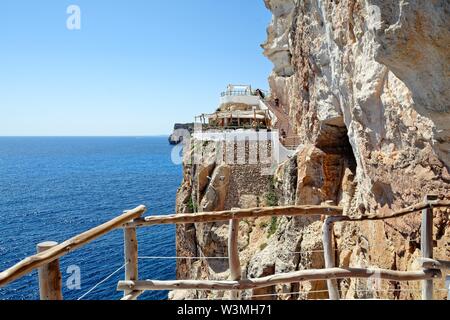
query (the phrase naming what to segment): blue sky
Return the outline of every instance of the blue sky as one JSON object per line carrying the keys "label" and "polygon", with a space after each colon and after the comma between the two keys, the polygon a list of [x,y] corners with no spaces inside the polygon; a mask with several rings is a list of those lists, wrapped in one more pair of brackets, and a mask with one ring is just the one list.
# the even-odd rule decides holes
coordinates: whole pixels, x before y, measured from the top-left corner
{"label": "blue sky", "polygon": [[[215,110],[220,94],[228,83],[247,83],[264,89],[268,89],[267,78],[273,65],[263,56],[260,45],[266,39],[266,29],[271,17],[262,0],[174,0],[170,1],[140,0],[27,0],[1,0],[0,8],[0,136],[67,136],[154,135],[170,133],[174,122],[191,122],[194,115]],[[81,30],[66,29],[67,7],[72,4],[78,5],[81,10]]]}

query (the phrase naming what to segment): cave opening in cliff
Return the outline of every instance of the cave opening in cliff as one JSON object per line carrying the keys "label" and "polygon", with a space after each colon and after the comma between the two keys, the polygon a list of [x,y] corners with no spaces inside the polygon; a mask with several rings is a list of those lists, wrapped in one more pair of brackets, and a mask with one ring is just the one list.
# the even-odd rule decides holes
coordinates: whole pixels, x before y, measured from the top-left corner
{"label": "cave opening in cliff", "polygon": [[336,204],[339,204],[344,206],[348,205],[353,197],[355,189],[354,179],[356,174],[356,168],[357,164],[353,149],[349,139],[347,128],[341,119],[341,121],[336,121],[331,124],[325,124],[321,126],[320,132],[316,141],[316,147],[324,152],[323,163],[324,184],[322,188],[329,200],[334,200]]}
{"label": "cave opening in cliff", "polygon": [[327,153],[334,154],[341,154],[349,158],[355,159],[349,139],[347,127],[345,125],[342,120],[331,124],[324,124],[321,126],[319,134],[317,139],[316,146],[322,150]]}

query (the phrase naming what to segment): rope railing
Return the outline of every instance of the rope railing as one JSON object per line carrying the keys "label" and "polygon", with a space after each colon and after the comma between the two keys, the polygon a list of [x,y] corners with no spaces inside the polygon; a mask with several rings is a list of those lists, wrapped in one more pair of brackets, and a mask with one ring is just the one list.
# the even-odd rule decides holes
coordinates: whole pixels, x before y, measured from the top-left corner
{"label": "rope railing", "polygon": [[[227,256],[139,256],[138,259],[147,260],[198,260],[202,259],[209,260],[226,260],[230,258]],[[315,250],[309,250],[286,252],[281,253],[284,255],[302,255],[320,253],[324,254],[325,250],[321,249]],[[379,244],[379,245],[368,244],[366,249],[385,248],[388,246],[384,245]],[[410,240],[402,241],[404,243],[416,243],[420,241],[420,238]],[[342,251],[342,249],[334,248],[333,251],[337,252]],[[431,260],[427,263],[430,265],[436,261],[440,260]]]}
{"label": "rope railing", "polygon": [[198,260],[202,259],[211,260],[227,260],[230,258],[228,257],[201,257],[203,256],[196,257],[192,257],[174,256],[170,257],[164,256],[139,256],[138,259],[147,260]]}
{"label": "rope railing", "polygon": [[[300,295],[307,295],[319,293],[328,293],[328,290],[302,290],[304,291],[290,292],[280,292],[276,293],[266,294],[251,295],[247,297],[244,297],[244,300],[251,300],[256,298],[271,297],[287,296]],[[378,292],[389,293],[403,292],[412,293],[421,292],[422,289],[350,289],[345,291],[343,290],[339,290],[340,293],[345,293],[349,291],[356,293],[380,293]],[[436,292],[448,292],[448,289],[435,289]]]}
{"label": "rope railing", "polygon": [[77,299],[79,301],[86,297],[102,284],[109,280],[111,278],[120,271],[126,267],[127,263],[125,263],[117,269],[111,273],[106,277],[97,283],[86,292]]}
{"label": "rope railing", "polygon": [[[242,300],[252,300],[266,297],[270,297],[274,298],[281,297],[297,295],[307,295],[321,293],[328,293],[328,290],[303,290],[305,291],[289,292],[281,292],[266,294],[261,294],[245,296],[242,297]],[[351,292],[358,293],[369,293],[382,292],[393,293],[397,292],[414,293],[419,292],[423,289],[351,289]],[[208,301],[213,299],[209,298],[187,298],[186,301]],[[444,289],[435,289],[436,292],[448,292],[448,289],[442,288]],[[214,298],[214,300],[224,300],[227,298],[222,297],[220,298]],[[350,291],[350,290],[345,291],[340,289],[341,294]],[[355,300],[349,298],[347,299],[340,299],[343,300]],[[326,300],[320,298],[316,300]],[[384,300],[390,300],[388,299],[381,299]]]}

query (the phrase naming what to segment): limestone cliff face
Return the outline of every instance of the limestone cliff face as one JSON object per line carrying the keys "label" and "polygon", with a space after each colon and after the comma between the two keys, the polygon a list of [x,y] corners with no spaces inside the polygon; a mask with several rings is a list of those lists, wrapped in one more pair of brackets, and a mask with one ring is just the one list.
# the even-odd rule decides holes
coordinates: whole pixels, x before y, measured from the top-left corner
{"label": "limestone cliff face", "polygon": [[[239,161],[230,161],[229,156],[242,157],[237,150],[235,143],[226,142],[200,142],[192,138],[189,145],[185,145],[183,164],[184,168],[184,177],[177,194],[177,213],[206,212],[228,210],[235,208],[251,208],[272,205],[270,195],[274,195],[272,177],[264,174],[264,164],[249,164],[249,152],[255,152],[248,142],[245,148],[244,158]],[[176,232],[177,256],[187,258],[177,260],[177,279],[210,279],[223,280],[229,277],[227,254],[228,223],[209,223],[178,226]],[[267,243],[270,232],[271,218],[260,218],[258,219],[245,219],[239,222],[239,242],[240,258],[244,268],[256,252],[260,251]],[[225,298],[229,293],[223,292],[176,291],[171,294],[171,299],[178,299]]]}
{"label": "limestone cliff face", "polygon": [[[292,0],[266,0],[266,5],[273,13],[273,20],[268,29],[268,40],[263,46],[266,55],[275,65],[269,80],[273,97],[278,99],[290,112],[291,124],[304,143],[296,158],[280,166],[275,178],[282,203],[317,204],[330,200],[345,207],[347,214],[352,215],[389,211],[420,202],[428,192],[448,198],[450,194],[449,156],[450,146],[450,85],[449,81],[450,3],[444,0],[430,1]],[[394,221],[358,224],[336,224],[335,231],[339,250],[335,253],[341,266],[369,265],[401,270],[414,269],[413,260],[418,256],[420,220],[418,215]],[[321,249],[320,232],[321,221],[294,219],[284,219],[265,251],[256,255],[250,269],[252,276],[259,276],[269,270],[281,271],[323,266],[322,255],[314,252]],[[367,292],[367,283],[357,280],[340,282],[344,297],[380,296],[384,297],[417,298],[420,294],[417,283],[410,286],[383,282],[380,292]],[[441,212],[435,221],[436,256],[448,259],[450,235],[448,216]],[[306,284],[305,290],[319,291],[324,288],[324,283]],[[293,287],[285,286],[273,289],[279,292],[293,292]],[[303,255],[291,255],[292,251],[304,251]],[[264,265],[258,263],[264,255]],[[309,296],[324,296],[318,293]]]}
{"label": "limestone cliff face", "polygon": [[[380,214],[421,202],[426,194],[437,194],[442,198],[450,199],[450,79],[449,75],[450,55],[450,2],[443,0],[424,1],[416,0],[265,0],[266,6],[273,14],[267,41],[263,46],[265,54],[275,65],[269,80],[273,99],[277,98],[290,115],[291,125],[303,141],[295,156],[280,165],[267,190],[263,185],[248,193],[251,199],[268,191],[272,183],[279,204],[320,204],[328,200],[343,206],[347,215]],[[255,277],[302,269],[324,267],[321,236],[322,220],[318,218],[284,218],[274,221],[241,223],[250,250],[242,249],[245,277]],[[420,256],[420,214],[389,221],[354,223],[339,223],[335,225],[336,259],[340,266],[377,267],[398,270],[415,270],[414,260]],[[369,280],[341,280],[339,284],[342,298],[375,298],[420,299],[420,283],[373,282]],[[224,253],[224,226],[213,227],[214,235],[207,239],[199,228],[188,226],[177,231],[179,255],[196,255],[205,247],[215,247],[210,253]],[[255,291],[256,295],[271,294],[266,298],[294,299],[327,298],[325,282],[314,282],[273,287]],[[434,232],[435,245],[434,254],[437,258],[450,259],[450,224],[447,212],[436,210]],[[194,192],[190,184],[195,171],[202,177],[210,175],[214,184],[216,166],[185,167],[185,181],[178,194],[178,207],[182,212]],[[199,261],[179,263],[178,277],[193,276],[226,278],[226,271],[211,273],[213,267]],[[230,177],[229,190],[237,194],[230,206],[244,207],[237,203],[247,192]],[[436,280],[435,285],[439,290],[444,287],[444,280]],[[436,290],[435,297],[444,298],[446,292]],[[206,191],[201,194],[205,205],[209,203]],[[240,167],[241,173],[248,169]]]}
{"label": "limestone cliff face", "polygon": [[[450,79],[448,75],[450,58],[448,47],[450,36],[449,24],[450,6],[449,1],[322,1],[266,0],[267,7],[273,11],[274,17],[268,32],[268,41],[264,44],[265,54],[274,62],[275,68],[269,79],[273,92],[290,110],[292,123],[305,142],[321,147],[337,147],[343,144],[342,136],[347,136],[357,163],[356,180],[361,187],[356,192],[357,202],[367,209],[378,209],[388,202],[393,203],[396,199],[381,199],[387,194],[399,194],[404,202],[416,200],[428,191],[443,192],[450,181],[449,169],[450,135]],[[406,185],[411,186],[411,190],[404,190]]]}

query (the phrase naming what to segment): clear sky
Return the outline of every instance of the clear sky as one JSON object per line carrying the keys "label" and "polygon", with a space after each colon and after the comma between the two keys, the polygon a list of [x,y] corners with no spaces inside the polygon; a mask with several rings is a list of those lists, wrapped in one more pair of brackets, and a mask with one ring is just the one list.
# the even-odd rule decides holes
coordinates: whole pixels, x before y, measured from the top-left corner
{"label": "clear sky", "polygon": [[[263,0],[90,0],[1,0],[0,8],[0,136],[64,136],[157,135],[170,133],[175,122],[191,122],[194,115],[214,111],[217,106],[220,93],[228,83],[251,84],[255,87],[268,89],[267,81],[272,65],[262,54],[261,44],[266,40],[266,30],[271,18],[270,12],[265,8]],[[81,30],[67,30],[67,7],[72,4],[78,5],[81,10]]]}

